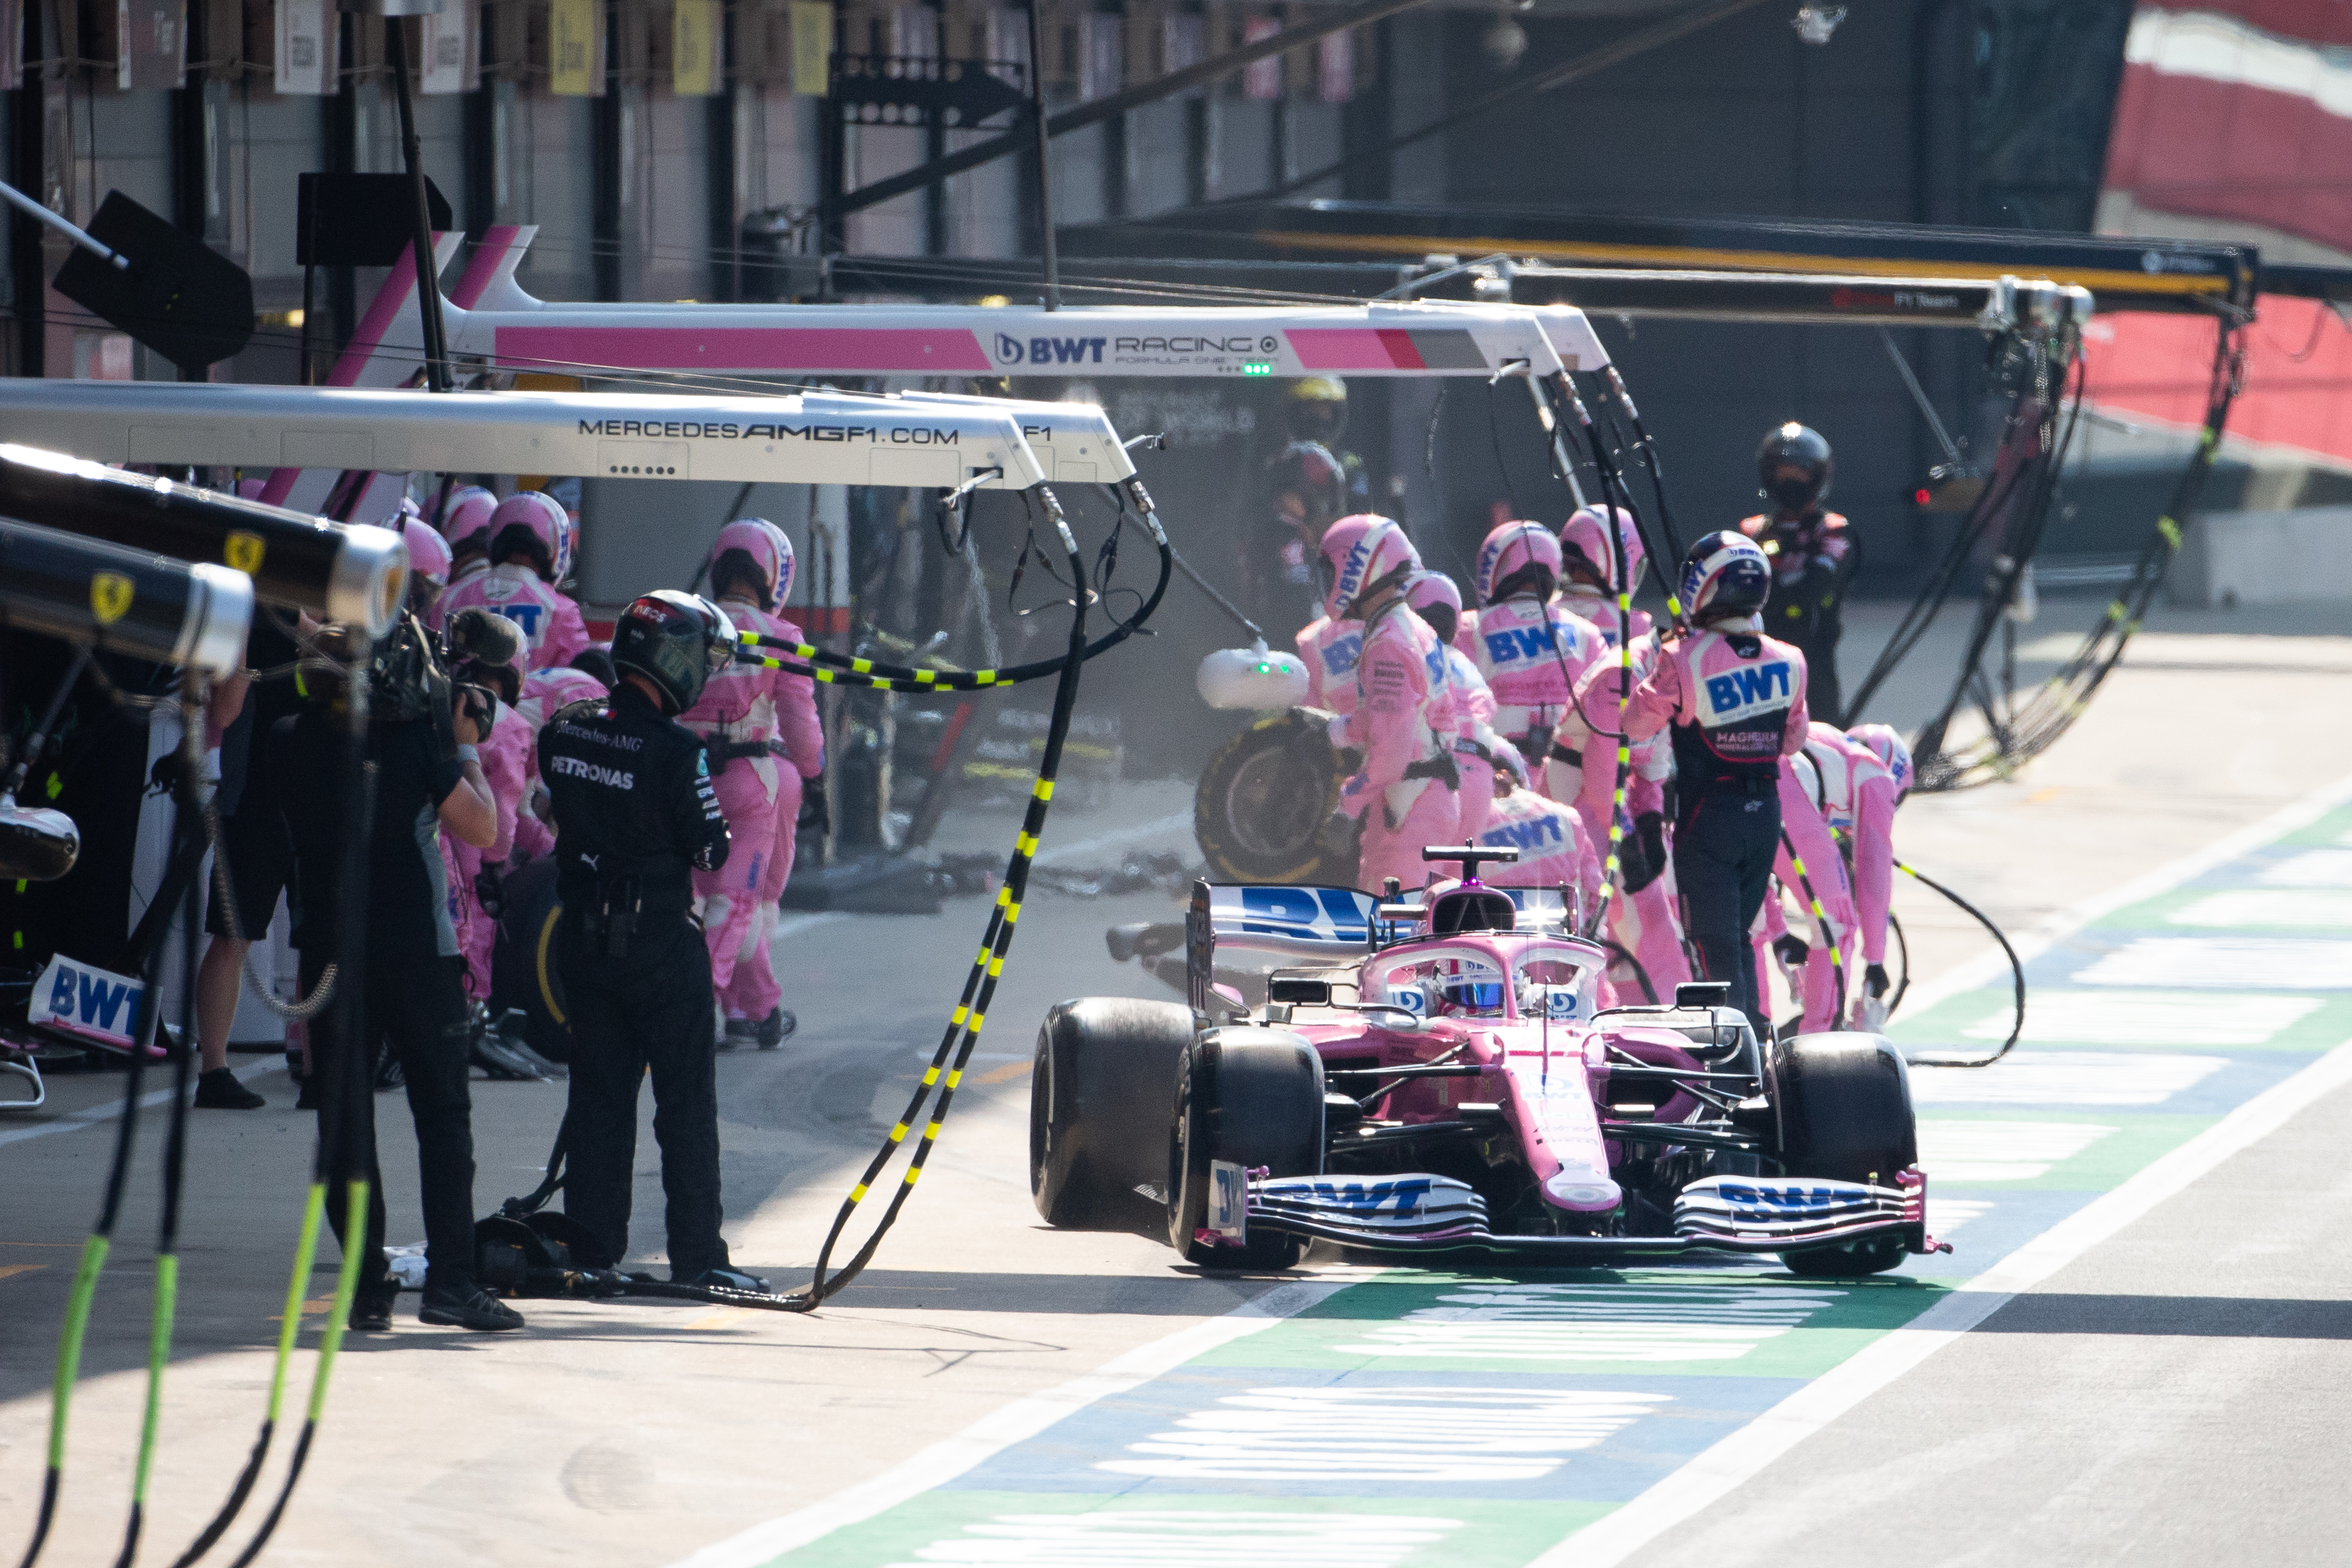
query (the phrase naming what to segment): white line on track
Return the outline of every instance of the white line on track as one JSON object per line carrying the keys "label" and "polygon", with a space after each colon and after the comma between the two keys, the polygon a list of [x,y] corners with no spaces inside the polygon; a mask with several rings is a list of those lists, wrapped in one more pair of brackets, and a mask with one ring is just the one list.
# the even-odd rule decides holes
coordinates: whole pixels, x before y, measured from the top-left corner
{"label": "white line on track", "polygon": [[1209,1352],[1255,1333],[1321,1302],[1371,1270],[1335,1270],[1343,1277],[1283,1284],[1219,1316],[1129,1351],[1088,1374],[1006,1405],[941,1442],[929,1446],[878,1477],[784,1517],[751,1528],[682,1559],[673,1568],[751,1568],[940,1486],[1097,1401],[1124,1393]]}
{"label": "white line on track", "polygon": [[[2242,829],[2136,879],[2059,910],[2022,935],[2011,934],[2020,961],[2028,963],[2084,926],[2115,910],[2169,890],[2215,868],[2306,825],[2352,797],[2352,776],[2310,792]],[[1993,950],[1915,988],[1906,1001],[1916,1014],[1944,999],[1983,985],[2008,973],[2008,959]],[[1935,867],[1922,868],[1935,876]]]}
{"label": "white line on track", "polygon": [[1063,846],[1040,849],[1034,863],[1041,865],[1055,865],[1152,837],[1192,827],[1194,814],[1188,808],[1153,820]]}
{"label": "white line on track", "polygon": [[[123,1106],[120,1098],[110,1098],[103,1104],[51,1120],[0,1131],[0,1146],[61,1132],[79,1131],[120,1117]],[[274,1054],[232,1069],[241,1083],[284,1069],[284,1058]],[[172,1091],[169,1087],[142,1095],[137,1104],[142,1111],[169,1102]],[[150,1062],[147,1070],[168,1068],[168,1064]]]}

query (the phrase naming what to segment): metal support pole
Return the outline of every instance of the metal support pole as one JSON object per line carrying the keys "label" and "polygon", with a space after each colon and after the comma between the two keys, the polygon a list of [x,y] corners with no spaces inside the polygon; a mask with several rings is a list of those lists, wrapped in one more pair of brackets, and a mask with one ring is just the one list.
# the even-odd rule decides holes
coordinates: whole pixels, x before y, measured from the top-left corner
{"label": "metal support pole", "polygon": [[421,145],[415,123],[404,19],[396,15],[384,17],[387,57],[394,80],[405,166],[412,186],[415,205],[414,238],[427,384],[432,392],[446,392],[454,389],[435,258],[426,182],[422,164]]}
{"label": "metal support pole", "polygon": [[1027,21],[1029,45],[1028,76],[1031,142],[1038,209],[1041,248],[1045,293],[1045,305],[1049,311],[1060,309],[1057,252],[1050,185],[1049,142],[1043,78],[1043,34],[1040,0],[1028,0]]}

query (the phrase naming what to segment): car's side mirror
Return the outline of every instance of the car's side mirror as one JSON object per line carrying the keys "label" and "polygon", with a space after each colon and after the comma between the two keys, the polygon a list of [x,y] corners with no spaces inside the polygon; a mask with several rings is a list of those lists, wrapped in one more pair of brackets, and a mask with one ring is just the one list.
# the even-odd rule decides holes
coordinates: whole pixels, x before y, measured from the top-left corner
{"label": "car's side mirror", "polygon": [[1332,985],[1328,979],[1274,976],[1268,980],[1267,995],[1269,1002],[1297,1005],[1328,1006],[1332,999]]}
{"label": "car's side mirror", "polygon": [[1728,1005],[1729,982],[1725,981],[1692,981],[1681,983],[1676,986],[1675,1003],[1675,1009],[1706,1010]]}

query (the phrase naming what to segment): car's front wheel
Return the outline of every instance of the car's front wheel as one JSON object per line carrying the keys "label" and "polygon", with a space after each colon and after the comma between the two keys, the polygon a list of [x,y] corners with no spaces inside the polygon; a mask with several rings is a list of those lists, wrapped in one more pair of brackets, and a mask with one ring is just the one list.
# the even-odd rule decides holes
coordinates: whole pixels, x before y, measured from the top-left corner
{"label": "car's front wheel", "polygon": [[[1882,1037],[1854,1031],[1801,1036],[1778,1047],[1769,1080],[1780,1134],[1780,1163],[1784,1175],[1895,1186],[1899,1173],[1917,1164],[1916,1126],[1904,1060],[1897,1047]],[[1785,1251],[1779,1255],[1790,1272],[1813,1277],[1856,1278],[1895,1268],[1908,1253],[1900,1236],[1881,1237]]]}
{"label": "car's front wheel", "polygon": [[1097,997],[1065,1001],[1050,1009],[1039,1034],[1033,1067],[1030,1141],[1031,1187],[1039,1214],[1051,1225],[1060,1228],[1125,1229],[1149,1226],[1164,1197],[1162,1151],[1169,1082],[1193,1036],[1192,1015],[1183,1005],[1130,998]]}
{"label": "car's front wheel", "polygon": [[1302,1037],[1278,1029],[1236,1027],[1217,1030],[1197,1040],[1176,1074],[1173,1121],[1168,1133],[1169,1239],[1189,1262],[1210,1268],[1281,1269],[1295,1266],[1305,1248],[1303,1240],[1274,1232],[1249,1232],[1246,1245],[1239,1248],[1202,1239],[1210,1211],[1213,1162],[1223,1161],[1283,1176],[1320,1174],[1325,1152],[1324,1077],[1320,1057]]}

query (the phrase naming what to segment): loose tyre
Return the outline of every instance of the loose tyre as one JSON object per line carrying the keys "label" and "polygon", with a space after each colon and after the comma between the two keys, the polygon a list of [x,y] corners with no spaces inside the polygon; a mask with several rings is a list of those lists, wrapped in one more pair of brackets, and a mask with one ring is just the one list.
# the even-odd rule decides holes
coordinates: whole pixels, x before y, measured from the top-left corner
{"label": "loose tyre", "polygon": [[493,947],[491,1011],[494,1019],[510,1006],[523,1009],[527,1019],[525,1039],[531,1050],[554,1062],[569,1062],[570,1041],[556,943],[556,928],[562,908],[556,890],[557,867],[552,857],[530,861],[504,879],[504,909],[499,920]]}
{"label": "loose tyre", "polygon": [[1031,1187],[1038,1211],[1047,1223],[1061,1228],[1128,1229],[1150,1226],[1158,1212],[1164,1178],[1169,1085],[1193,1035],[1192,1015],[1185,1005],[1147,1000],[1097,997],[1062,1002],[1050,1010],[1040,1031],[1033,1068],[1030,1142]]}
{"label": "loose tyre", "polygon": [[[1904,1059],[1893,1043],[1874,1034],[1842,1032],[1801,1036],[1778,1047],[1770,1079],[1780,1134],[1783,1174],[1894,1186],[1898,1173],[1917,1163],[1916,1121]],[[1780,1253],[1781,1261],[1800,1275],[1853,1278],[1880,1272],[1900,1264],[1906,1252],[1901,1237],[1886,1237]]]}
{"label": "loose tyre", "polygon": [[1328,826],[1339,802],[1341,777],[1326,730],[1296,710],[1259,721],[1229,740],[1207,763],[1195,791],[1195,832],[1205,859],[1219,880],[1253,883],[1294,883],[1353,886],[1358,866],[1352,846],[1333,842]]}
{"label": "loose tyre", "polygon": [[1301,1036],[1280,1029],[1234,1027],[1208,1033],[1192,1047],[1177,1075],[1174,1121],[1167,1144],[1169,1241],[1192,1264],[1218,1268],[1279,1269],[1295,1266],[1304,1249],[1304,1241],[1276,1233],[1251,1231],[1244,1249],[1206,1245],[1196,1238],[1207,1222],[1213,1160],[1224,1160],[1281,1176],[1320,1174],[1325,1152],[1324,1075],[1320,1057]]}

